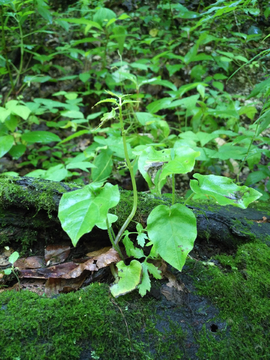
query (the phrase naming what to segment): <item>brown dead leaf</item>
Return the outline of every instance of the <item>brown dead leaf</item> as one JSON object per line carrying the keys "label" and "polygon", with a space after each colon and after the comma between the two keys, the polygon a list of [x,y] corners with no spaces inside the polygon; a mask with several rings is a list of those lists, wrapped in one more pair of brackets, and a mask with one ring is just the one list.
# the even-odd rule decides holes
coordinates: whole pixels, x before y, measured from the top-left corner
{"label": "brown dead leaf", "polygon": [[97,271],[102,268],[108,266],[112,263],[116,263],[120,261],[121,259],[117,251],[112,248],[111,247],[108,251],[92,258],[81,264],[75,269],[70,271],[70,272],[66,278],[74,278],[80,276],[81,273],[85,270],[93,271]]}
{"label": "brown dead leaf", "polygon": [[20,277],[27,278],[37,278],[41,279],[56,278],[66,278],[66,276],[71,270],[75,269],[78,265],[75,263],[71,262],[67,262],[67,263],[57,265],[46,268],[33,269],[29,269],[21,270],[20,273]]}
{"label": "brown dead leaf", "polygon": [[70,279],[56,278],[58,279],[52,278],[51,278],[46,281],[45,288],[45,293],[50,296],[53,294],[66,293],[78,290],[82,285],[84,281],[87,276],[87,272],[85,272],[75,279],[74,278]]}
{"label": "brown dead leaf", "polygon": [[41,268],[45,266],[43,257],[37,256],[33,256],[31,257],[23,258],[19,258],[14,264],[14,266],[19,268],[19,270],[28,269],[36,269]]}
{"label": "brown dead leaf", "polygon": [[258,220],[255,222],[260,223],[265,223],[270,222],[270,220],[266,219],[268,218],[264,216],[263,215],[262,220]]}
{"label": "brown dead leaf", "polygon": [[66,245],[62,245],[54,244],[55,245],[50,245],[45,248],[45,260],[46,264],[49,262],[50,265],[56,265],[64,262],[67,258],[70,252],[70,246]]}
{"label": "brown dead leaf", "polygon": [[111,247],[105,247],[101,249],[98,249],[100,250],[90,252],[85,255],[89,257],[91,257],[89,258],[95,257],[107,252],[107,251],[111,249]]}

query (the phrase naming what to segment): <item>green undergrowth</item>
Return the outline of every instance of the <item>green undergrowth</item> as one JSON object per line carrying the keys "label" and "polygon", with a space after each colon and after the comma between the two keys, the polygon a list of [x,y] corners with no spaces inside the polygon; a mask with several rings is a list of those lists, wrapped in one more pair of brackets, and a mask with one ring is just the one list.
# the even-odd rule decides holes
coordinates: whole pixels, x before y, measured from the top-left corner
{"label": "green undergrowth", "polygon": [[196,285],[202,295],[206,295],[210,297],[213,302],[221,311],[221,315],[227,323],[227,331],[221,332],[217,331],[215,336],[209,336],[206,330],[202,331],[198,340],[200,344],[200,349],[197,355],[202,359],[228,359],[232,360],[237,359],[269,359],[270,337],[269,323],[270,317],[270,279],[269,275],[270,269],[270,248],[264,244],[257,242],[253,242],[240,246],[235,256],[222,255],[217,257],[221,267],[211,267],[207,270],[204,268],[198,269],[197,277],[199,280]]}
{"label": "green undergrowth", "polygon": [[27,291],[17,292],[5,292],[0,294],[1,309],[0,314],[0,360],[11,360],[18,359],[22,360],[41,359],[107,359],[173,359],[182,358],[181,342],[185,337],[180,327],[172,336],[156,329],[156,319],[153,300],[137,298],[127,296],[116,300],[111,298],[107,285],[97,283],[75,293],[63,294],[55,298],[40,297],[33,293]]}

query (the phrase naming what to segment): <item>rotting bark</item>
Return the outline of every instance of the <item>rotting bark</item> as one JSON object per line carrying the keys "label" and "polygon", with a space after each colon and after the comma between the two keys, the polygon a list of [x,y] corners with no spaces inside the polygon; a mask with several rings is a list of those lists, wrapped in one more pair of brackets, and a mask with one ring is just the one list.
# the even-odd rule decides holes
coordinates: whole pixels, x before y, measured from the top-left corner
{"label": "rotting bark", "polygon": [[[29,246],[36,241],[42,240],[48,243],[61,240],[68,240],[67,234],[62,229],[57,214],[58,205],[63,193],[80,189],[78,185],[24,177],[19,178],[0,176],[0,245],[3,246],[15,241]],[[188,207],[193,210],[197,218],[198,238],[204,240],[213,241],[229,248],[235,248],[240,244],[257,238],[270,245],[270,212],[266,203],[257,202],[245,210],[230,206],[222,207],[209,202],[194,203]],[[140,193],[138,209],[134,220],[141,222],[145,227],[148,214],[157,204],[169,204],[169,198],[159,199],[148,193]],[[117,226],[121,226],[122,222],[132,205],[132,196],[130,191],[122,191],[120,204],[111,211],[118,215],[119,219]],[[92,233],[84,236],[85,240],[93,241]]]}

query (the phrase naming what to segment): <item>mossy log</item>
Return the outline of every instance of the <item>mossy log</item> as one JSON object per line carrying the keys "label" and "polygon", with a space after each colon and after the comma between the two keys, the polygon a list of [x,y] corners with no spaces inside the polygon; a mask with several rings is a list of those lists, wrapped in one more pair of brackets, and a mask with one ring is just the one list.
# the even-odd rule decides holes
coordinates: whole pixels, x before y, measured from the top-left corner
{"label": "mossy log", "polygon": [[[37,241],[44,243],[50,243],[63,240],[68,240],[68,236],[62,229],[57,214],[59,202],[63,194],[81,188],[76,184],[70,184],[26,177],[15,178],[15,177],[0,176],[0,246],[9,245],[15,241],[21,244],[25,248]],[[197,218],[198,241],[205,240],[217,243],[222,246],[235,248],[241,243],[259,239],[270,244],[270,210],[268,204],[257,202],[245,210],[230,206],[222,207],[206,201],[198,203],[194,202],[189,206],[194,212]],[[140,193],[138,209],[134,220],[146,225],[147,216],[156,205],[163,204],[169,204],[169,199],[165,197],[163,199],[157,198],[148,193]],[[116,225],[120,227],[132,206],[132,192],[122,190],[120,204],[112,210],[117,215],[119,219]],[[84,236],[85,240],[93,241],[93,232]]]}

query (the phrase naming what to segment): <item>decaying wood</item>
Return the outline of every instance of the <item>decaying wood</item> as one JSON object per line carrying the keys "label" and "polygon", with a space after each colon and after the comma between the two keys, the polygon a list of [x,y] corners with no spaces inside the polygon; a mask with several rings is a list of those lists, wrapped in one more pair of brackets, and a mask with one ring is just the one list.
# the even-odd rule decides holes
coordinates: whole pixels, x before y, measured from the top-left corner
{"label": "decaying wood", "polygon": [[[0,176],[0,245],[4,246],[14,242],[25,242],[29,244],[39,241],[49,243],[69,240],[68,236],[62,229],[57,214],[58,205],[63,193],[80,189],[78,185],[62,183],[25,177],[15,178]],[[249,208],[245,210],[230,206],[223,207],[205,203],[195,203],[190,207],[194,212],[197,218],[198,238],[216,242],[228,247],[235,247],[239,244],[258,238],[270,245],[270,209],[268,210],[266,204],[256,203]],[[139,205],[135,219],[145,225],[147,216],[156,204],[168,204],[168,200],[154,198],[151,194],[139,194]],[[118,216],[120,220],[131,205],[132,193],[128,191],[122,191],[120,204],[113,210]],[[94,241],[95,237],[93,232],[84,236],[82,240]]]}

